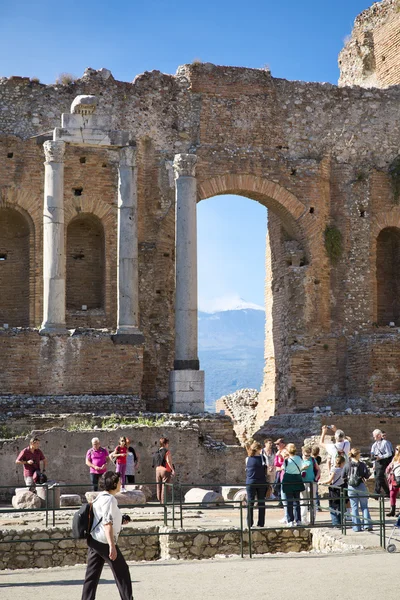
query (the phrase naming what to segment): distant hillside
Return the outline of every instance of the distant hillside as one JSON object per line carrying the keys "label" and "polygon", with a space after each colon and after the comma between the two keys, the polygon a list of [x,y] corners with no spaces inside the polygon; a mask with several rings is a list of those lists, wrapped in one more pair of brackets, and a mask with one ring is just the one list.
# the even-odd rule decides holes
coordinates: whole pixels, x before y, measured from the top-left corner
{"label": "distant hillside", "polygon": [[264,311],[246,308],[247,309],[230,310],[213,313],[199,312],[198,320],[199,342],[199,355],[201,366],[206,372],[206,387],[205,391],[206,409],[210,411],[215,410],[215,401],[220,397],[242,388],[261,388],[264,363],[264,341],[265,315]]}

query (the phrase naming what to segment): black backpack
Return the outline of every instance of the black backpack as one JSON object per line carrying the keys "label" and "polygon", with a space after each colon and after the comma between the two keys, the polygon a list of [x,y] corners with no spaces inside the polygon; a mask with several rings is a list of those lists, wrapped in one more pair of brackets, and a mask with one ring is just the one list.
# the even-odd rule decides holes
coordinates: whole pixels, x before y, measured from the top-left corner
{"label": "black backpack", "polygon": [[153,458],[153,462],[152,464],[153,468],[156,467],[161,466],[165,466],[165,457],[167,453],[168,450],[164,448],[160,448],[157,452],[154,453]]}
{"label": "black backpack", "polygon": [[[93,507],[92,503],[87,503],[82,505],[78,511],[74,514],[72,524],[72,537],[76,539],[88,539],[93,528]],[[102,517],[96,525],[96,527],[102,521]]]}

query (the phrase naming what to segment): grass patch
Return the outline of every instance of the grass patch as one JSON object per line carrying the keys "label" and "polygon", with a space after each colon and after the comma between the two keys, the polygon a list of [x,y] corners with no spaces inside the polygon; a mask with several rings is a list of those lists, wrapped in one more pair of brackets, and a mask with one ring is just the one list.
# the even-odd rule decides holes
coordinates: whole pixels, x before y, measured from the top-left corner
{"label": "grass patch", "polygon": [[95,420],[88,419],[78,423],[74,423],[70,424],[66,427],[67,431],[73,432],[94,429],[96,422]]}
{"label": "grass patch", "polygon": [[342,235],[339,229],[334,225],[327,225],[325,229],[324,235],[325,243],[325,248],[328,255],[332,264],[337,264],[342,255],[343,251],[343,240]]}
{"label": "grass patch", "polygon": [[15,437],[11,429],[6,425],[0,425],[0,439],[10,439],[14,437]]}
{"label": "grass patch", "polygon": [[102,428],[109,428],[123,426],[152,426],[154,427],[161,426],[168,420],[164,417],[155,418],[140,415],[137,417],[121,417],[117,415],[112,415],[109,417],[107,417],[102,420],[101,425]]}
{"label": "grass patch", "polygon": [[77,78],[73,75],[69,73],[60,73],[56,79],[56,84],[61,85],[68,85],[73,83],[76,82]]}

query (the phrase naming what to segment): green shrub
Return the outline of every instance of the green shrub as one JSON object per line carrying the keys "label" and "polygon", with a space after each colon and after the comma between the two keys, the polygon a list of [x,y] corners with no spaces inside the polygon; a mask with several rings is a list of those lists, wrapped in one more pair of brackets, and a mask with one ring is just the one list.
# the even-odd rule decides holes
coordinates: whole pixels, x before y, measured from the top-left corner
{"label": "green shrub", "polygon": [[325,248],[328,255],[332,264],[336,264],[342,256],[343,250],[343,240],[342,235],[339,229],[334,225],[327,225],[325,229],[324,235],[325,243]]}

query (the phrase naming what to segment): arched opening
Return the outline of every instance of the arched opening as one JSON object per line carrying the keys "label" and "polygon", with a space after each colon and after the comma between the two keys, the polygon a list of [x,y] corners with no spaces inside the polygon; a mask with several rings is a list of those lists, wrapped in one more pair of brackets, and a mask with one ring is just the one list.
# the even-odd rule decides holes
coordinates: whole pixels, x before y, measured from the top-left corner
{"label": "arched opening", "polygon": [[264,289],[265,283],[265,247],[267,228],[267,211],[265,207],[244,197],[223,195],[199,203],[197,210],[198,232],[198,294],[199,298],[198,331],[199,355],[201,367],[206,372],[205,385],[205,402],[207,410],[214,411],[216,400],[239,389],[261,389],[264,365],[265,315]]}
{"label": "arched opening", "polygon": [[96,216],[85,214],[75,218],[69,224],[67,230],[67,280],[66,303],[68,311],[87,311],[104,308],[104,230],[101,222]]}
{"label": "arched opening", "polygon": [[[256,410],[258,422],[263,422],[276,411],[275,403],[279,398],[279,410],[292,410],[301,409],[304,398],[298,398],[292,375],[293,360],[290,354],[306,329],[306,322],[312,309],[309,302],[306,310],[307,278],[309,259],[307,240],[300,225],[303,215],[307,220],[310,211],[293,195],[279,186],[261,178],[250,176],[226,175],[207,181],[199,185],[199,200],[208,199],[214,196],[212,202],[217,204],[223,194],[231,194],[230,199],[240,196],[244,207],[240,220],[241,233],[237,234],[234,241],[238,246],[246,244],[249,237],[257,235],[259,239],[260,254],[264,255],[263,265],[256,276],[264,288],[264,301],[255,301],[250,298],[243,299],[250,304],[262,304],[265,308],[264,326],[262,333],[263,341],[262,366],[259,376],[262,382]],[[253,208],[261,210],[262,215],[256,213],[254,217],[264,228],[264,233],[255,234],[255,228],[246,220]],[[227,228],[231,227],[232,212],[229,207],[224,212],[225,224]],[[248,272],[252,270],[251,255],[247,265]],[[218,260],[218,255],[210,258],[209,262]],[[209,200],[198,207],[198,214],[203,204],[207,206]],[[239,381],[236,388],[245,387]],[[206,389],[209,377],[206,371]],[[198,289],[201,301],[202,289]],[[209,237],[206,224],[205,235]]]}
{"label": "arched opening", "polygon": [[30,264],[30,228],[28,222],[20,212],[11,208],[0,208],[0,327],[7,323],[9,327],[29,327],[29,309],[30,299],[29,286]]}
{"label": "arched opening", "polygon": [[378,325],[388,326],[392,322],[396,325],[400,325],[400,229],[393,227],[389,227],[382,230],[379,234],[377,239],[376,262],[377,290],[377,321]]}

